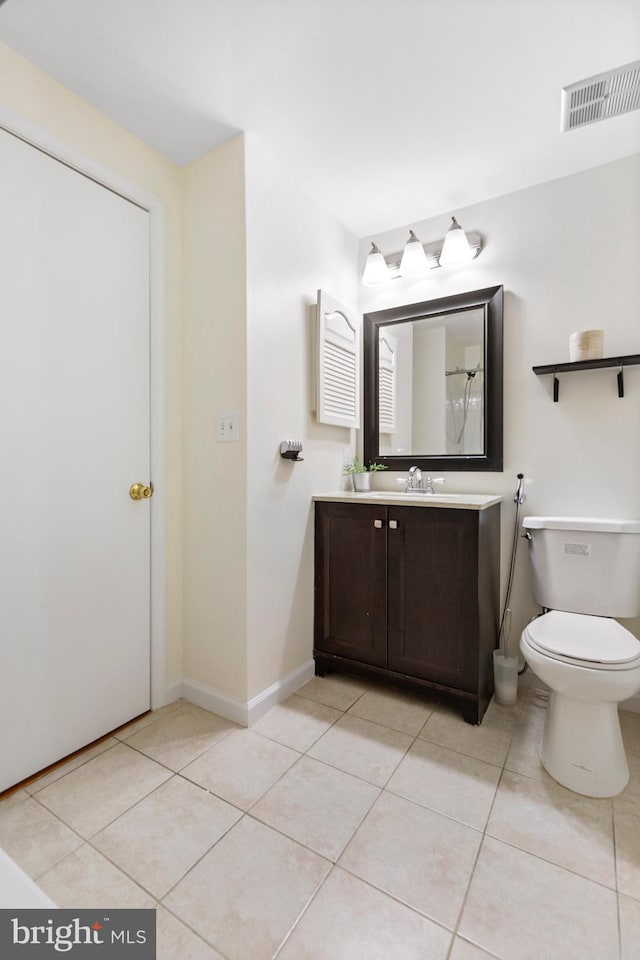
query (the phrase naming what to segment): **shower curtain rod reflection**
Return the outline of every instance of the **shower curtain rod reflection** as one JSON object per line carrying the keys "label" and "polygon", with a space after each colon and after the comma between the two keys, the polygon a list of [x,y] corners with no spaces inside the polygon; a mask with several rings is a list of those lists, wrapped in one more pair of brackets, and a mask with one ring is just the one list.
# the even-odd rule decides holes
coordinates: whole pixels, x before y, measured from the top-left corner
{"label": "shower curtain rod reflection", "polygon": [[473,377],[478,373],[483,372],[483,370],[478,363],[477,367],[471,368],[461,368],[457,367],[453,370],[445,371],[445,376],[449,377],[458,374],[464,374],[469,377]]}

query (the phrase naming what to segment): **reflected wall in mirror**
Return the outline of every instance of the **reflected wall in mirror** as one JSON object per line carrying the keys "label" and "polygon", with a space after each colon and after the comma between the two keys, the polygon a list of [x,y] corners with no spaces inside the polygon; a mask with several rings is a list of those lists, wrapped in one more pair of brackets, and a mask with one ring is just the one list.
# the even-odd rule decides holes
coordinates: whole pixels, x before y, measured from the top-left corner
{"label": "reflected wall in mirror", "polygon": [[404,470],[413,464],[427,470],[502,470],[502,314],[503,290],[500,286],[364,315],[365,394],[364,462],[379,461],[391,469]]}

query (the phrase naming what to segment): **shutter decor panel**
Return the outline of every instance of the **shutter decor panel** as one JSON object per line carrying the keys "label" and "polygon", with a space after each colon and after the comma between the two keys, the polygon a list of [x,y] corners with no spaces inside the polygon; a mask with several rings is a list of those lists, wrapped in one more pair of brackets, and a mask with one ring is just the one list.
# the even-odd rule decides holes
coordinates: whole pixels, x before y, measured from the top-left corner
{"label": "shutter decor panel", "polygon": [[396,429],[396,362],[397,338],[385,330],[381,330],[379,334],[379,433],[394,433]]}
{"label": "shutter decor panel", "polygon": [[323,291],[318,290],[317,305],[317,418],[319,422],[355,428],[360,427],[360,337],[353,313]]}

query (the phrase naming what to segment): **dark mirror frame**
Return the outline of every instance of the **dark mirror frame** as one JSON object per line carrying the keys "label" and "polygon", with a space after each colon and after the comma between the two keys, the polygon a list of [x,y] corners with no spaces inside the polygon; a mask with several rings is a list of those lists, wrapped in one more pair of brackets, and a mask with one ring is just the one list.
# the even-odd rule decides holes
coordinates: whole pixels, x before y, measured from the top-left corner
{"label": "dark mirror frame", "polygon": [[[404,471],[415,465],[425,471],[480,471],[499,472],[503,470],[503,287],[500,285],[442,298],[363,314],[364,340],[364,463],[377,462],[392,470]],[[379,429],[378,364],[379,330],[381,326],[389,326],[414,320],[479,308],[484,308],[484,353],[485,387],[484,454],[471,455],[413,456],[381,456],[379,452]]]}

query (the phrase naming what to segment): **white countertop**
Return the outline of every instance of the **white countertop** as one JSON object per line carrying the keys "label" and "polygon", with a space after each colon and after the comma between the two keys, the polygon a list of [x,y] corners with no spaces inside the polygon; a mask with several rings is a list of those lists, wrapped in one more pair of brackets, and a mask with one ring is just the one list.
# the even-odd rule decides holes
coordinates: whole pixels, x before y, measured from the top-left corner
{"label": "white countertop", "polygon": [[438,508],[484,510],[502,501],[502,496],[487,494],[445,494],[408,493],[379,490],[373,490],[369,492],[359,493],[348,491],[341,491],[324,494],[314,495],[312,500],[324,502],[365,503],[385,505],[399,505]]}

